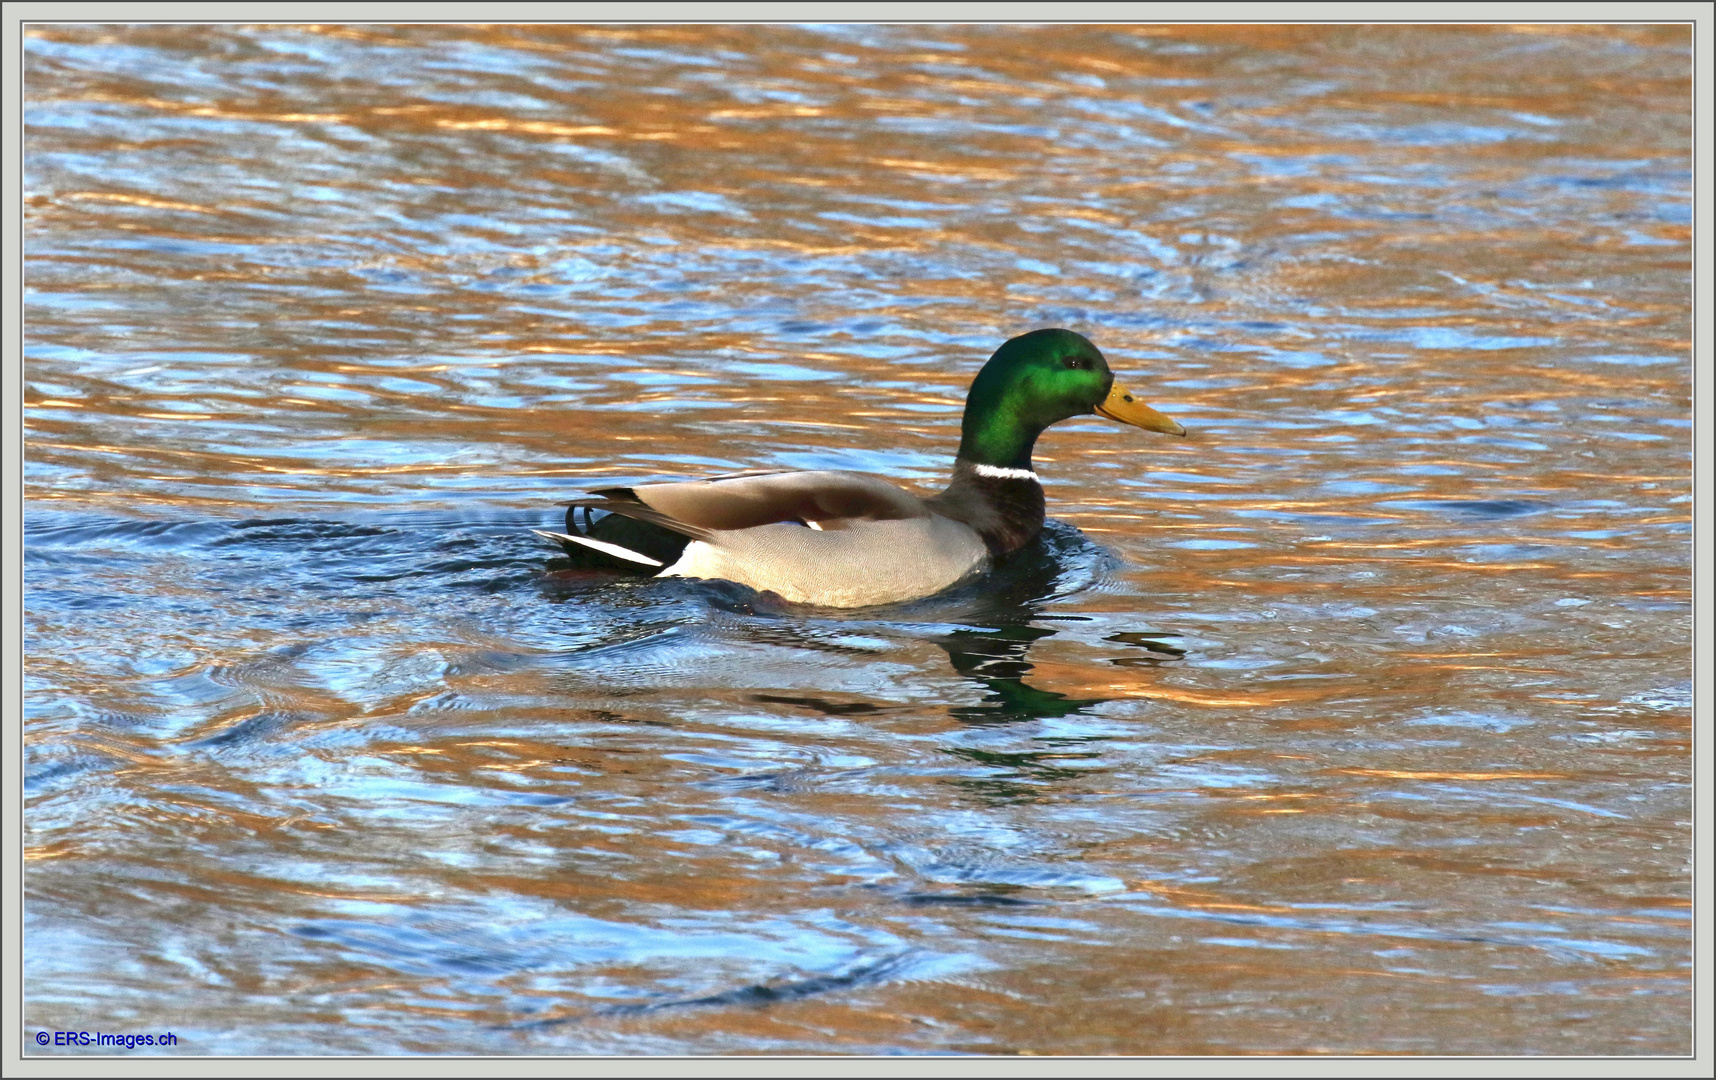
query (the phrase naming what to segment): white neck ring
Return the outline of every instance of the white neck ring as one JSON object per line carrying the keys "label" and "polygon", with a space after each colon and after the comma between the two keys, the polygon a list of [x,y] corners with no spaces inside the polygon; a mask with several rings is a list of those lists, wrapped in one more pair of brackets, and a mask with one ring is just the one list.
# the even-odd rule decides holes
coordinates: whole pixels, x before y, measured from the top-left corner
{"label": "white neck ring", "polygon": [[984,464],[972,464],[973,471],[979,476],[988,478],[1026,480],[1033,482],[1040,483],[1039,477],[1033,470],[1007,467],[1001,467]]}

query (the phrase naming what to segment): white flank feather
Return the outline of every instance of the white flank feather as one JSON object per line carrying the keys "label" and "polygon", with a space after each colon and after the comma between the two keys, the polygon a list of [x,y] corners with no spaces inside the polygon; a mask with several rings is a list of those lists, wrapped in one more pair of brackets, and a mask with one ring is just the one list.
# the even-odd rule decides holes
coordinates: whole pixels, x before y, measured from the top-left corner
{"label": "white flank feather", "polygon": [[567,542],[582,545],[620,559],[648,566],[659,568],[665,565],[660,561],[617,545],[588,537],[544,530],[530,530],[540,536],[555,542]]}

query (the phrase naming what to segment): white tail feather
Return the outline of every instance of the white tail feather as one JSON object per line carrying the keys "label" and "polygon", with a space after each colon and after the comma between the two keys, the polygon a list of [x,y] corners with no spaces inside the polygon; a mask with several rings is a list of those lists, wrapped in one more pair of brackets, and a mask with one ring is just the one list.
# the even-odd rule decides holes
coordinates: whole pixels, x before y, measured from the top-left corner
{"label": "white tail feather", "polygon": [[665,564],[655,559],[614,544],[584,536],[534,529],[531,531],[542,537],[558,543],[562,542],[579,544],[620,559],[661,569]]}

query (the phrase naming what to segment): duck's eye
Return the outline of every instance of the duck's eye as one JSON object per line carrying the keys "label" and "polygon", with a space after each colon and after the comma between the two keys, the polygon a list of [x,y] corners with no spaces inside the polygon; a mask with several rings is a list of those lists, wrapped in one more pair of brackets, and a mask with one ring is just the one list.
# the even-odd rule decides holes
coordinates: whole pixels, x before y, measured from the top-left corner
{"label": "duck's eye", "polygon": [[1082,357],[1074,356],[1063,357],[1063,365],[1069,369],[1088,369],[1090,366],[1089,361]]}

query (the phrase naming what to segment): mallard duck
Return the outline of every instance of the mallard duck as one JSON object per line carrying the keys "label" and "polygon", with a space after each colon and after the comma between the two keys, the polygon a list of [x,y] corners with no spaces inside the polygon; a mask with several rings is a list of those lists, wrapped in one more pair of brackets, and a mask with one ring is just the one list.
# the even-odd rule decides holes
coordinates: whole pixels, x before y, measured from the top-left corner
{"label": "mallard duck", "polygon": [[[683,482],[595,489],[569,505],[566,533],[534,530],[588,565],[691,578],[726,579],[797,603],[856,608],[926,597],[976,575],[1033,541],[1044,526],[1044,495],[1031,461],[1035,441],[1045,428],[1066,418],[1093,413],[1150,431],[1185,436],[1185,429],[1117,385],[1103,355],[1087,338],[1066,329],[1043,329],[1016,336],[999,347],[976,376],[966,399],[961,441],[949,485],[941,494],[923,498],[878,477],[843,471],[791,471],[747,473]],[[609,512],[598,520],[590,510]],[[584,510],[585,528],[575,519]]]}

